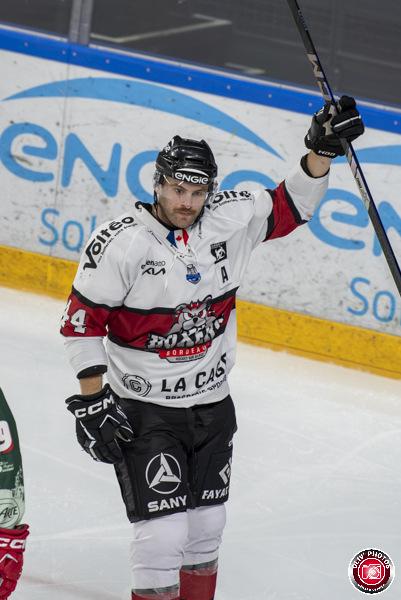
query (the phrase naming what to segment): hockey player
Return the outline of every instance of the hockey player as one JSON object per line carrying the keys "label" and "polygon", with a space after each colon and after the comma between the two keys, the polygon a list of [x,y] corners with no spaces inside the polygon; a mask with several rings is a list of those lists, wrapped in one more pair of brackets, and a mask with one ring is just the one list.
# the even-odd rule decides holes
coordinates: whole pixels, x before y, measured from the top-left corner
{"label": "hockey player", "polygon": [[23,554],[27,537],[29,533],[28,525],[19,524],[23,516],[25,506],[22,464],[19,445],[17,430],[14,418],[1,389],[0,390],[0,520],[0,600],[6,600],[15,589],[23,568]]}
{"label": "hockey player", "polygon": [[[225,522],[225,505],[229,491],[233,436],[236,430],[235,412],[226,378],[233,365],[236,339],[235,296],[253,250],[259,243],[287,235],[309,219],[327,189],[330,159],[343,153],[340,137],[351,141],[363,133],[363,123],[352,98],[342,97],[340,115],[333,117],[328,105],[314,116],[305,141],[310,151],[275,190],[216,192],[217,165],[207,142],[175,137],[158,154],[154,179],[154,205],[138,203],[123,214],[96,229],[84,250],[61,323],[69,358],[81,385],[81,393],[67,399],[68,408],[76,418],[76,433],[80,445],[96,460],[114,464],[129,520],[134,524],[131,558],[133,581],[132,600],[210,600],[214,597],[219,546]],[[103,386],[102,375],[107,371],[108,383]]]}

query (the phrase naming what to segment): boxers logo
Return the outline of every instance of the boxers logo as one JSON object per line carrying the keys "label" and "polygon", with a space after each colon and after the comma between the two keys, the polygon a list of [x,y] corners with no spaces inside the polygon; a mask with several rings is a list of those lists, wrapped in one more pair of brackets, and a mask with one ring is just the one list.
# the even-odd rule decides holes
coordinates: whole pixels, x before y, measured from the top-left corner
{"label": "boxers logo", "polygon": [[170,362],[179,362],[199,359],[205,356],[211,343],[223,326],[224,318],[216,316],[211,308],[212,297],[209,295],[201,301],[192,302],[188,304],[182,304],[176,307],[175,312],[175,322],[164,337],[155,333],[149,334],[147,345],[147,349],[160,349],[159,354],[160,358],[165,358]]}
{"label": "boxers logo", "polygon": [[140,376],[136,375],[125,374],[122,379],[124,387],[132,391],[137,395],[144,397],[148,394],[152,387],[151,383]]}
{"label": "boxers logo", "polygon": [[151,459],[146,468],[145,476],[149,488],[160,494],[171,494],[177,490],[181,483],[181,469],[179,464],[175,457],[169,454],[160,453]]}
{"label": "boxers logo", "polygon": [[135,221],[133,217],[128,216],[118,221],[113,221],[105,227],[94,237],[86,248],[85,251],[88,260],[83,266],[83,270],[88,269],[86,268],[96,269],[103,256],[105,250],[113,239],[122,231],[128,227],[136,225]]}

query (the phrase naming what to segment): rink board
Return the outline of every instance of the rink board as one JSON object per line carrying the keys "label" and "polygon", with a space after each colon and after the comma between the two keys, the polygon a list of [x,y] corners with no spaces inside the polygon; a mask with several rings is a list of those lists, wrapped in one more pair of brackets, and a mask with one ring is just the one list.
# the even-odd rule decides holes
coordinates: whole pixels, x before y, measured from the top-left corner
{"label": "rink board", "polygon": [[[238,299],[236,306],[239,339],[246,342],[269,347],[275,350],[283,350],[320,360],[334,362],[348,367],[357,368],[393,378],[401,378],[401,357],[399,337],[340,323],[325,320]],[[48,257],[8,247],[0,247],[0,285],[46,294],[58,298],[67,298],[78,264],[62,259]]]}
{"label": "rink board", "polygon": [[[135,200],[152,201],[152,169],[157,150],[177,133],[185,137],[204,137],[216,152],[221,189],[273,187],[280,182],[305,151],[302,141],[313,111],[321,105],[320,95],[286,86],[252,80],[209,69],[91,47],[73,46],[64,41],[0,28],[0,61],[3,75],[0,85],[0,178],[2,189],[0,256],[3,283],[59,295],[64,266],[74,264],[94,227],[126,210]],[[311,222],[282,240],[275,240],[256,249],[240,292],[240,335],[250,340],[390,372],[401,373],[399,342],[401,314],[401,302],[345,160],[337,159],[331,168],[330,187]],[[394,109],[360,103],[368,131],[355,147],[397,256],[401,256],[401,114]],[[65,272],[70,283],[72,266]]]}

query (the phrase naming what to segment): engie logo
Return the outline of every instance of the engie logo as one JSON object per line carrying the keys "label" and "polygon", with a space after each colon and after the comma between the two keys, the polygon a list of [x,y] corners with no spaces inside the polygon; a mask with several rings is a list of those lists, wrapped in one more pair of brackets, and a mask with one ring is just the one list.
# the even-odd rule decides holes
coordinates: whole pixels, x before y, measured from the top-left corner
{"label": "engie logo", "polygon": [[173,175],[175,179],[177,179],[182,181],[186,181],[195,184],[207,184],[208,182],[208,176],[193,175],[184,172],[176,171]]}

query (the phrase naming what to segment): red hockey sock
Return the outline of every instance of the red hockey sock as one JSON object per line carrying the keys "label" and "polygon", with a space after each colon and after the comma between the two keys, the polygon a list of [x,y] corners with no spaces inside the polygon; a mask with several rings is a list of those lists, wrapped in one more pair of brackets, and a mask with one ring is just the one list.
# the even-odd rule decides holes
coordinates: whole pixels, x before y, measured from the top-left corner
{"label": "red hockey sock", "polygon": [[180,600],[213,600],[216,586],[217,574],[217,560],[212,562],[199,565],[191,565],[183,566],[180,572]]}
{"label": "red hockey sock", "polygon": [[132,591],[132,600],[181,600],[178,596],[178,588],[174,586],[173,588],[161,590],[156,589],[152,590],[142,590]]}

